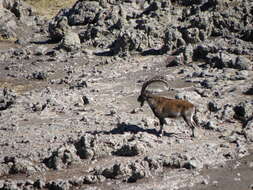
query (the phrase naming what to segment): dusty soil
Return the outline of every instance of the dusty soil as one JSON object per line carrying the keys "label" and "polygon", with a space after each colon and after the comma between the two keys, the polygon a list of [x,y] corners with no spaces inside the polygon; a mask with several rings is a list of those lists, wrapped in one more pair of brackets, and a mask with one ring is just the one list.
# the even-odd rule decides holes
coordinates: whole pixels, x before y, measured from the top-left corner
{"label": "dusty soil", "polygon": [[[109,179],[101,184],[83,187],[103,189],[149,189],[156,188],[159,183],[158,189],[186,187],[204,189],[218,188],[223,189],[228,188],[226,183],[235,184],[234,189],[238,187],[244,188],[250,186],[250,176],[252,176],[252,168],[246,167],[245,161],[238,160],[231,163],[243,163],[231,172],[231,167],[234,168],[234,164],[229,168],[225,163],[226,159],[219,156],[219,151],[227,151],[236,152],[236,145],[228,144],[221,137],[221,132],[201,128],[197,129],[198,138],[192,140],[189,136],[189,130],[182,120],[168,120],[170,125],[165,127],[165,136],[159,139],[156,135],[158,122],[147,106],[139,111],[139,106],[136,100],[142,84],[137,82],[153,75],[154,71],[158,75],[164,75],[173,80],[170,86],[174,91],[167,92],[161,84],[152,86],[153,89],[162,89],[160,95],[172,97],[179,91],[192,92],[195,83],[184,82],[184,74],[178,74],[180,70],[195,70],[195,68],[184,66],[169,69],[156,57],[141,57],[137,56],[127,61],[120,59],[106,64],[107,58],[89,55],[82,57],[76,56],[65,58],[61,61],[49,62],[47,57],[33,57],[29,60],[22,60],[22,64],[16,59],[1,63],[1,87],[7,87],[15,92],[17,97],[17,103],[12,107],[10,112],[2,112],[1,137],[1,158],[10,157],[28,158],[38,163],[49,155],[54,150],[70,141],[74,141],[87,133],[95,134],[103,138],[127,138],[128,135],[150,142],[151,148],[146,155],[154,156],[160,153],[169,154],[173,152],[189,152],[195,154],[198,149],[201,158],[204,154],[208,155],[203,162],[209,169],[216,165],[217,169],[188,170],[183,168],[178,170],[164,168],[160,171],[151,171],[152,175],[133,184],[121,183],[117,180]],[[87,168],[86,162],[72,165],[66,169],[62,168],[58,171],[45,171],[26,175],[18,174],[3,176],[0,179],[27,180],[45,179],[45,182],[59,179],[63,180],[88,174],[91,168],[115,162],[128,162],[143,157],[117,157],[108,155],[104,158],[92,161]],[[53,97],[62,102],[63,108],[56,109],[47,108],[43,110],[27,111],[31,103],[43,102],[43,95],[44,91],[50,91]],[[64,80],[67,75],[67,80],[83,77],[88,86],[74,91],[70,88],[72,82],[59,84],[53,81]],[[44,80],[27,79],[26,76],[39,69],[41,71],[48,71],[48,79]],[[231,129],[235,130],[241,128],[240,123],[233,119],[233,122],[221,124],[228,134]],[[208,151],[199,147],[210,145],[218,147],[225,143],[226,150],[215,149]],[[125,123],[122,135],[116,131],[118,123]],[[83,105],[81,95],[86,95],[91,103]],[[1,44],[2,49],[17,47],[10,44]],[[212,119],[205,107],[202,115]],[[241,95],[240,99],[251,99],[250,96]],[[192,186],[196,183],[208,183],[205,185]],[[195,104],[201,104],[201,100],[195,100]],[[212,151],[217,151],[212,157]],[[249,155],[248,160],[253,158]],[[6,67],[11,68],[4,71]],[[253,80],[249,77],[248,81]],[[28,108],[24,108],[25,104]]]}
{"label": "dusty soil", "polygon": [[202,184],[196,185],[192,187],[182,188],[182,190],[189,190],[194,189],[198,190],[202,189],[211,190],[217,189],[224,190],[235,189],[233,190],[240,189],[252,189],[252,180],[253,170],[252,165],[253,157],[251,152],[251,155],[250,155],[238,160],[229,162],[224,165],[224,166],[211,169],[205,169],[199,174],[204,176],[207,180],[202,182]]}
{"label": "dusty soil", "polygon": [[[209,38],[204,42],[212,45],[207,51],[215,49],[216,45],[225,43],[226,47],[218,46],[223,52],[220,56],[221,61],[225,62],[232,56],[244,63],[248,67],[213,67],[211,62],[203,60],[180,62],[172,66],[168,66],[168,60],[174,60],[175,56],[169,52],[159,55],[144,55],[133,51],[125,56],[116,56],[100,54],[103,50],[85,45],[69,51],[59,48],[60,42],[52,42],[43,25],[40,30],[30,28],[29,40],[24,42],[0,41],[0,183],[0,189],[137,189],[180,189],[184,190],[201,189],[253,189],[253,156],[252,152],[253,132],[253,104],[252,95],[246,92],[251,88],[253,79],[251,43],[224,37]],[[185,99],[197,106],[196,119],[200,127],[196,129],[196,138],[190,137],[191,131],[182,119],[167,119],[168,124],[164,127],[165,133],[163,137],[158,137],[159,123],[146,102],[142,109],[137,101],[143,82],[157,75],[167,77],[169,89],[160,83],[149,85],[148,90],[157,95],[172,98]],[[240,55],[231,53],[232,49],[238,47],[238,42],[247,53]],[[214,52],[205,59],[217,58]]]}

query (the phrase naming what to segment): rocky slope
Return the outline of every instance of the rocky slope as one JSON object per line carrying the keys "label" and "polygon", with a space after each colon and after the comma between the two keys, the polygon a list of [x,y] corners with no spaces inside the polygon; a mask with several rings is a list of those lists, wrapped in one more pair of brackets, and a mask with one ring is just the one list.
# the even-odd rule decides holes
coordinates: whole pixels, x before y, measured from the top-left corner
{"label": "rocky slope", "polygon": [[[225,167],[228,161],[241,162],[240,158],[250,154],[253,140],[253,102],[252,97],[253,65],[252,22],[253,4],[249,1],[220,1],[210,0],[188,1],[175,0],[167,1],[117,1],[111,0],[89,1],[78,1],[70,8],[61,10],[50,22],[36,15],[31,7],[21,1],[3,0],[0,5],[0,35],[2,39],[0,46],[0,189],[155,189],[172,189],[189,188],[195,184],[199,184],[203,190],[212,180],[201,172],[214,167]],[[156,75],[162,75],[169,79],[170,90],[159,84],[149,86],[154,92],[163,96],[188,100],[197,106],[196,117],[201,128],[196,129],[197,138],[190,138],[190,130],[182,120],[168,120],[165,130],[165,136],[157,138],[158,122],[146,104],[142,109],[136,101],[143,81]],[[250,158],[246,164],[249,168],[253,168]],[[248,169],[246,175],[252,175],[252,169]]]}

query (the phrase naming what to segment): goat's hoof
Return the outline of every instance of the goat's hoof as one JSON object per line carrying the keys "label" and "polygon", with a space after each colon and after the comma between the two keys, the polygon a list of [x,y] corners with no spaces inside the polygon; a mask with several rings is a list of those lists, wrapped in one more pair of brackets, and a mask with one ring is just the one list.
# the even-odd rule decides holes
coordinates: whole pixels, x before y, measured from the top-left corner
{"label": "goat's hoof", "polygon": [[160,138],[163,136],[163,133],[160,132],[156,135]]}

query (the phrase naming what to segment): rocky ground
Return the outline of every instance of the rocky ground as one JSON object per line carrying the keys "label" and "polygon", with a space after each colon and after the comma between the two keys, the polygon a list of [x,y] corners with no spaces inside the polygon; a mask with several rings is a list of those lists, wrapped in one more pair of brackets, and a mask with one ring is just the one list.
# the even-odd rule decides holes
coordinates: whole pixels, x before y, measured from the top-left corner
{"label": "rocky ground", "polygon": [[[181,189],[253,189],[253,160],[252,156],[253,128],[253,43],[253,3],[249,1],[219,1],[211,0],[187,1],[175,0],[167,1],[122,0],[78,1],[71,7],[60,10],[58,14],[50,20],[38,15],[34,9],[24,2],[16,0],[2,0],[0,4],[0,145],[0,190],[29,189]],[[196,119],[201,127],[196,129],[196,138],[190,138],[190,130],[182,119],[174,120],[168,118],[164,137],[158,137],[159,124],[147,104],[142,109],[137,101],[143,81],[157,75],[165,76],[169,82],[169,90],[158,83],[150,86],[149,90],[161,96],[188,100],[197,106]]]}

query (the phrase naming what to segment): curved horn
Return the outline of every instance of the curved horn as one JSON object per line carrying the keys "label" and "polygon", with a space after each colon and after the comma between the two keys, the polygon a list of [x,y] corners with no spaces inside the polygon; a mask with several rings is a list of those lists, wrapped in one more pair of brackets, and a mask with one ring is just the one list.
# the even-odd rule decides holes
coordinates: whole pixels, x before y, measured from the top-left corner
{"label": "curved horn", "polygon": [[144,83],[141,90],[141,94],[144,94],[147,87],[149,85],[154,82],[162,82],[168,86],[168,82],[167,81],[164,77],[160,76],[156,76],[154,77],[149,80],[145,82]]}

